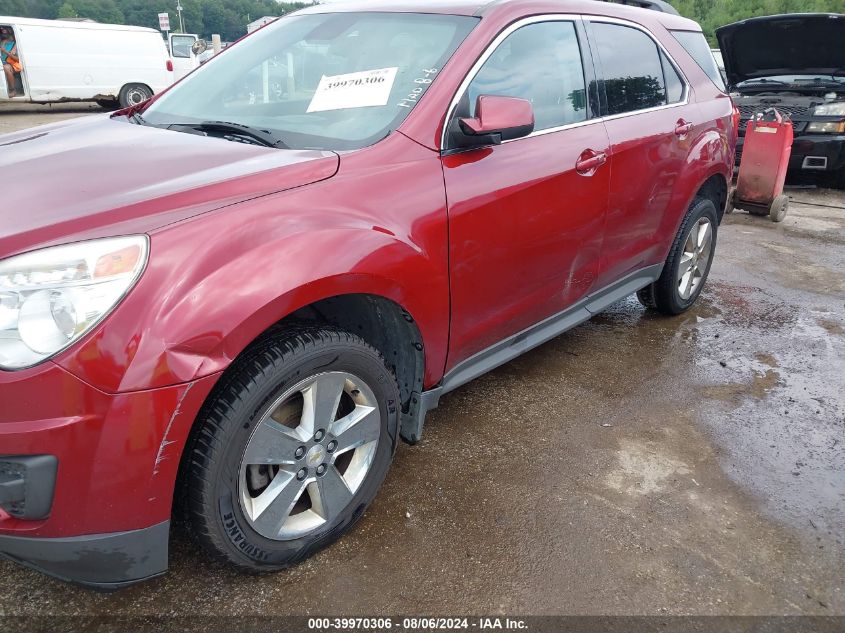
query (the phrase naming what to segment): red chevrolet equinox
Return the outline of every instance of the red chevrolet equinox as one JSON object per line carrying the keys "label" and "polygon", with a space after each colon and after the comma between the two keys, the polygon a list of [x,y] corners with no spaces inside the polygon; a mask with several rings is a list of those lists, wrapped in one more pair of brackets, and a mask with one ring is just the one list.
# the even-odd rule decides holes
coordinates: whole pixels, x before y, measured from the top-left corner
{"label": "red chevrolet equinox", "polygon": [[424,418],[442,395],[559,334],[634,292],[648,308],[673,316],[695,303],[708,275],[732,169],[736,132],[731,104],[698,24],[669,13],[585,0],[378,0],[314,6],[290,15],[243,39],[155,99],[130,109],[0,136],[4,199],[0,213],[0,554],[60,578],[104,589],[130,584],[166,572],[171,518],[183,519],[197,542],[218,558],[246,570],[278,570],[294,564],[336,540],[360,518],[385,478],[400,436],[412,444],[420,438]]}

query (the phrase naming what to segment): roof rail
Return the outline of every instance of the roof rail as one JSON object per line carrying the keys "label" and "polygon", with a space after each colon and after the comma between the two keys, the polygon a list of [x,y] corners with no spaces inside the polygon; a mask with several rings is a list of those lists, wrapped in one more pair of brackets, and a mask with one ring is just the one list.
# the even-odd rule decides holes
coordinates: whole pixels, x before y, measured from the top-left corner
{"label": "roof rail", "polygon": [[638,7],[675,15],[680,15],[678,11],[670,4],[663,0],[602,0],[602,1]]}

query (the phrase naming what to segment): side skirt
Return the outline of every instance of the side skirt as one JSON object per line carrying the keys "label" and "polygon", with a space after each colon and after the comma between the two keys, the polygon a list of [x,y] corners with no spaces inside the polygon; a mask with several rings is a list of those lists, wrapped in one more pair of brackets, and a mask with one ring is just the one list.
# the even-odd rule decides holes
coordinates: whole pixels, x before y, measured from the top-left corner
{"label": "side skirt", "polygon": [[438,406],[440,397],[501,365],[575,327],[599,313],[612,304],[636,292],[659,278],[663,268],[663,263],[643,268],[628,275],[608,286],[585,297],[571,307],[493,345],[456,365],[443,379],[439,386],[419,394],[413,394],[409,413],[402,418],[401,437],[412,445],[420,439],[426,413]]}

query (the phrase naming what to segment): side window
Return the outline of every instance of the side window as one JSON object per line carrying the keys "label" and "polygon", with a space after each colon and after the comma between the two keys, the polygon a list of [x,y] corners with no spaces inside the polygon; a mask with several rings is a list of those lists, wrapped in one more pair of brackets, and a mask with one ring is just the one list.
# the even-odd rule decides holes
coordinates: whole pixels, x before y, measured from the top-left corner
{"label": "side window", "polygon": [[664,75],[666,88],[667,98],[669,104],[677,103],[683,100],[684,94],[684,85],[683,81],[678,74],[675,68],[665,55],[661,52],[660,57]]}
{"label": "side window", "polygon": [[617,24],[593,23],[592,28],[601,62],[608,105],[608,114],[613,115],[660,106],[666,104],[666,85],[658,47],[650,37],[638,29]]}
{"label": "side window", "polygon": [[566,21],[552,21],[527,25],[518,29],[502,42],[484,64],[472,81],[467,90],[469,115],[474,116],[477,97],[481,95],[512,96],[529,100],[533,105],[536,131],[583,121],[587,118],[585,80],[579,45],[574,24]]}

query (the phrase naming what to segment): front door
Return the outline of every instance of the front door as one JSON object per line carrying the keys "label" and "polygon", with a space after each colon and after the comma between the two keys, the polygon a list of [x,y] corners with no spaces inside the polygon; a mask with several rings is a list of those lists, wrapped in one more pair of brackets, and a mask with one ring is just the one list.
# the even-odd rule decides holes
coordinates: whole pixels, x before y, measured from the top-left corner
{"label": "front door", "polygon": [[170,34],[170,48],[174,71],[174,81],[178,81],[198,67],[199,63],[197,56],[193,54],[192,47],[199,37],[189,34]]}
{"label": "front door", "polygon": [[456,117],[472,116],[478,95],[497,95],[526,98],[534,105],[535,131],[531,136],[477,149],[451,152],[447,142],[442,161],[448,200],[452,311],[450,347],[447,371],[466,358],[572,305],[593,287],[597,274],[609,186],[609,169],[601,162],[610,149],[603,122],[593,119],[591,99],[587,99],[587,86],[594,87],[591,65],[578,20],[549,17],[548,21],[531,21],[511,32],[507,30],[468,86],[448,127],[454,125]]}

